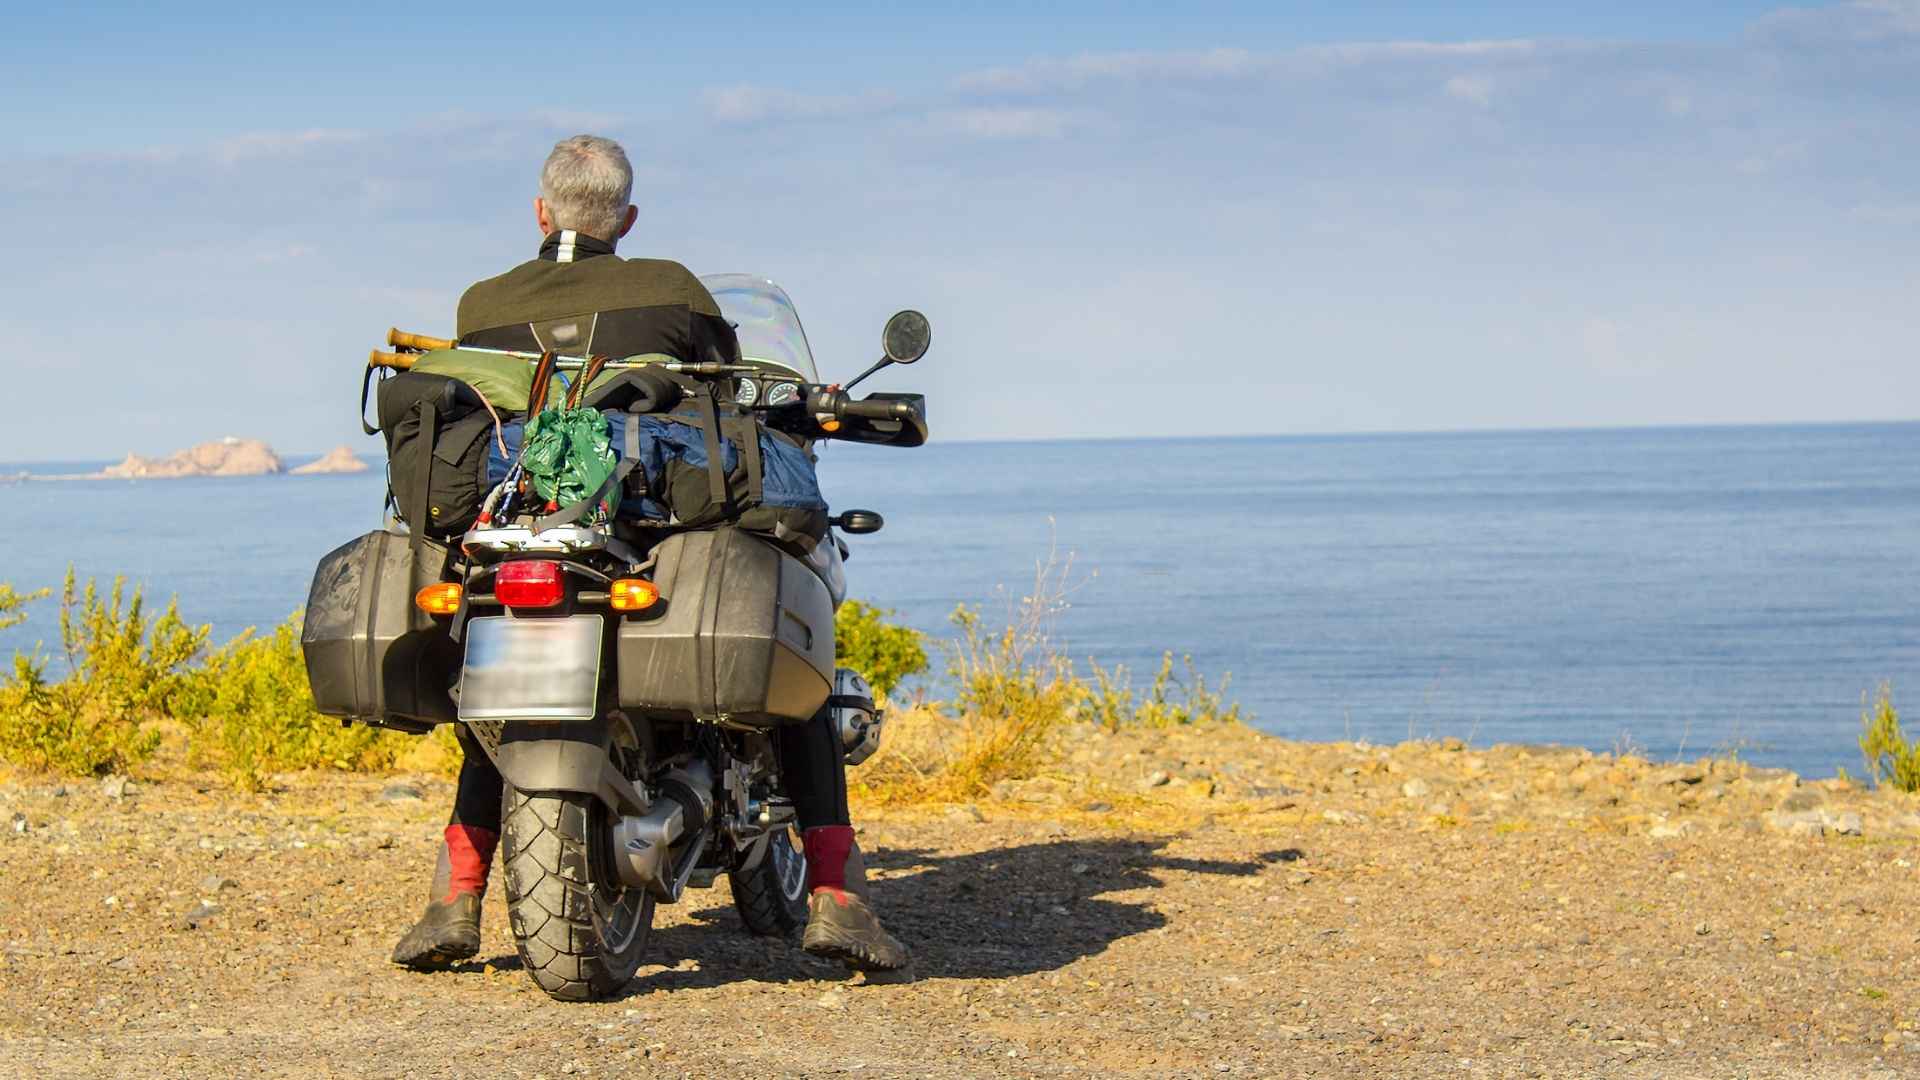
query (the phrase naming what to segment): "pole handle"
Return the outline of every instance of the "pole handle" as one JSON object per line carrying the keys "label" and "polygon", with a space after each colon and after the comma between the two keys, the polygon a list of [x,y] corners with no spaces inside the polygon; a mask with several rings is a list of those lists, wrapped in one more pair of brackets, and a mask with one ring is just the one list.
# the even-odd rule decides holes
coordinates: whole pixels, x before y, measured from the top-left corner
{"label": "pole handle", "polygon": [[402,331],[396,328],[390,328],[387,338],[387,344],[395,349],[425,351],[435,351],[456,348],[456,341],[432,337]]}
{"label": "pole handle", "polygon": [[398,371],[404,371],[410,369],[418,359],[417,355],[374,350],[370,353],[368,364],[369,368],[386,368]]}

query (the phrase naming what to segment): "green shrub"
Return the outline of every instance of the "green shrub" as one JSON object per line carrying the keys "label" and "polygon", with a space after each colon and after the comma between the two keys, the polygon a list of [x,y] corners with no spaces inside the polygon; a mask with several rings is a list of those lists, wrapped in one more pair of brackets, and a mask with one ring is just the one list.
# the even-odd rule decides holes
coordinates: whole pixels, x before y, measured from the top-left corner
{"label": "green shrub", "polygon": [[[1111,731],[1130,726],[1162,728],[1197,724],[1240,723],[1240,707],[1225,700],[1232,676],[1223,677],[1217,690],[1209,688],[1205,677],[1196,668],[1190,655],[1182,655],[1186,679],[1174,675],[1173,652],[1164,652],[1161,665],[1143,700],[1139,700],[1131,685],[1131,674],[1123,664],[1109,670],[1089,659],[1094,681],[1087,708],[1092,720]],[[1182,692],[1185,700],[1176,700],[1172,691]]]}
{"label": "green shrub", "polygon": [[836,613],[835,629],[839,663],[862,674],[877,692],[889,696],[903,679],[926,672],[929,662],[923,644],[923,636],[918,630],[884,621],[893,613],[856,600],[847,600]]}
{"label": "green shrub", "polygon": [[302,769],[374,770],[389,768],[410,745],[410,736],[356,724],[348,725],[316,712],[298,640],[299,617],[297,613],[264,637],[249,629],[212,654],[170,703],[174,713],[192,724],[194,758],[217,766],[239,788],[258,791],[271,773]]}
{"label": "green shrub", "polygon": [[60,627],[68,674],[58,682],[48,682],[44,657],[16,654],[13,677],[0,689],[0,757],[23,766],[80,775],[100,775],[123,770],[150,755],[160,736],[148,726],[182,684],[182,670],[202,648],[209,628],[189,626],[180,619],[174,601],[156,620],[147,617],[140,588],[126,596],[124,579],[116,579],[108,598],[102,599],[92,579],[77,593],[75,575],[70,567],[62,589]]}
{"label": "green shrub", "polygon": [[17,625],[25,620],[26,614],[21,609],[26,603],[49,596],[49,590],[43,589],[27,594],[19,594],[8,583],[0,583],[0,631]]}
{"label": "green shrub", "polygon": [[1920,745],[1908,739],[1902,731],[1897,712],[1892,702],[1890,685],[1883,684],[1874,700],[1869,704],[1863,696],[1862,731],[1859,741],[1869,776],[1875,784],[1885,784],[1907,792],[1920,791]]}

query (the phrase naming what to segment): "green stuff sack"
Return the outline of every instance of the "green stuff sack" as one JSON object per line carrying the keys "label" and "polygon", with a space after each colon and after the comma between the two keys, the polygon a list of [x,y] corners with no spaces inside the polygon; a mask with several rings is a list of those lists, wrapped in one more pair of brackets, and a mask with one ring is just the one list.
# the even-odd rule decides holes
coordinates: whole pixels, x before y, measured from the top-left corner
{"label": "green stuff sack", "polygon": [[[528,406],[532,384],[532,361],[517,357],[458,348],[424,353],[410,370],[443,375],[465,382],[479,391],[494,408],[503,414],[524,412]],[[565,401],[568,396],[568,382],[557,375],[550,383],[548,401]],[[623,373],[618,369],[610,369],[601,373],[587,391],[609,385]],[[673,357],[662,354],[642,354],[622,360],[626,363],[673,361]]]}
{"label": "green stuff sack", "polygon": [[616,470],[615,455],[610,444],[608,419],[596,409],[549,407],[529,423],[521,461],[533,490],[553,508],[564,508],[597,494],[601,494],[592,511],[610,516],[621,494],[606,483]]}
{"label": "green stuff sack", "polygon": [[[412,366],[411,371],[443,375],[468,384],[478,391],[501,414],[524,412],[528,406],[532,384],[532,363],[524,359],[463,349],[452,349],[424,353]],[[551,380],[548,401],[564,400],[567,391],[560,379]]]}

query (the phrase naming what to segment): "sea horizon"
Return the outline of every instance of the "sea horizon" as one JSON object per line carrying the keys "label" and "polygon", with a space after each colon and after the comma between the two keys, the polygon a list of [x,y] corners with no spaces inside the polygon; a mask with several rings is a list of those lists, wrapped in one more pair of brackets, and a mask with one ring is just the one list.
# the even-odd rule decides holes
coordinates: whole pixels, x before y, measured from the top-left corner
{"label": "sea horizon", "polygon": [[[1600,435],[1609,433],[1804,430],[1920,426],[1920,417],[1887,419],[1695,422],[1679,423],[1571,425],[1545,427],[1509,426],[1417,429],[1362,429],[1332,432],[1231,432],[1199,435],[1171,434],[1043,436],[986,438],[934,437],[927,445],[1005,446],[1068,444],[1200,443],[1268,440],[1304,442],[1494,436]],[[123,460],[128,452],[151,458],[162,458],[190,447],[227,438],[221,436],[150,453],[127,451],[114,458],[0,459],[0,477],[24,470],[33,476],[65,477],[69,474],[39,471],[50,466],[98,470]],[[314,461],[342,445],[367,458],[384,457],[384,445],[374,436],[367,436],[368,449],[363,450],[348,442],[319,450],[273,451],[286,463]],[[137,480],[177,479],[176,477],[123,478]]]}

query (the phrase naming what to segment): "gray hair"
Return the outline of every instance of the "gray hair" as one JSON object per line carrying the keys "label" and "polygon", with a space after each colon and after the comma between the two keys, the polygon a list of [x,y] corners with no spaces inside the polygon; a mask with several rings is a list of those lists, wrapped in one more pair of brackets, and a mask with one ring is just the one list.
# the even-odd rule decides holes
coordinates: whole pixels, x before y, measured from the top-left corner
{"label": "gray hair", "polygon": [[554,229],[570,229],[611,243],[617,240],[631,198],[632,168],[620,144],[606,138],[582,134],[557,142],[542,169],[540,188]]}

